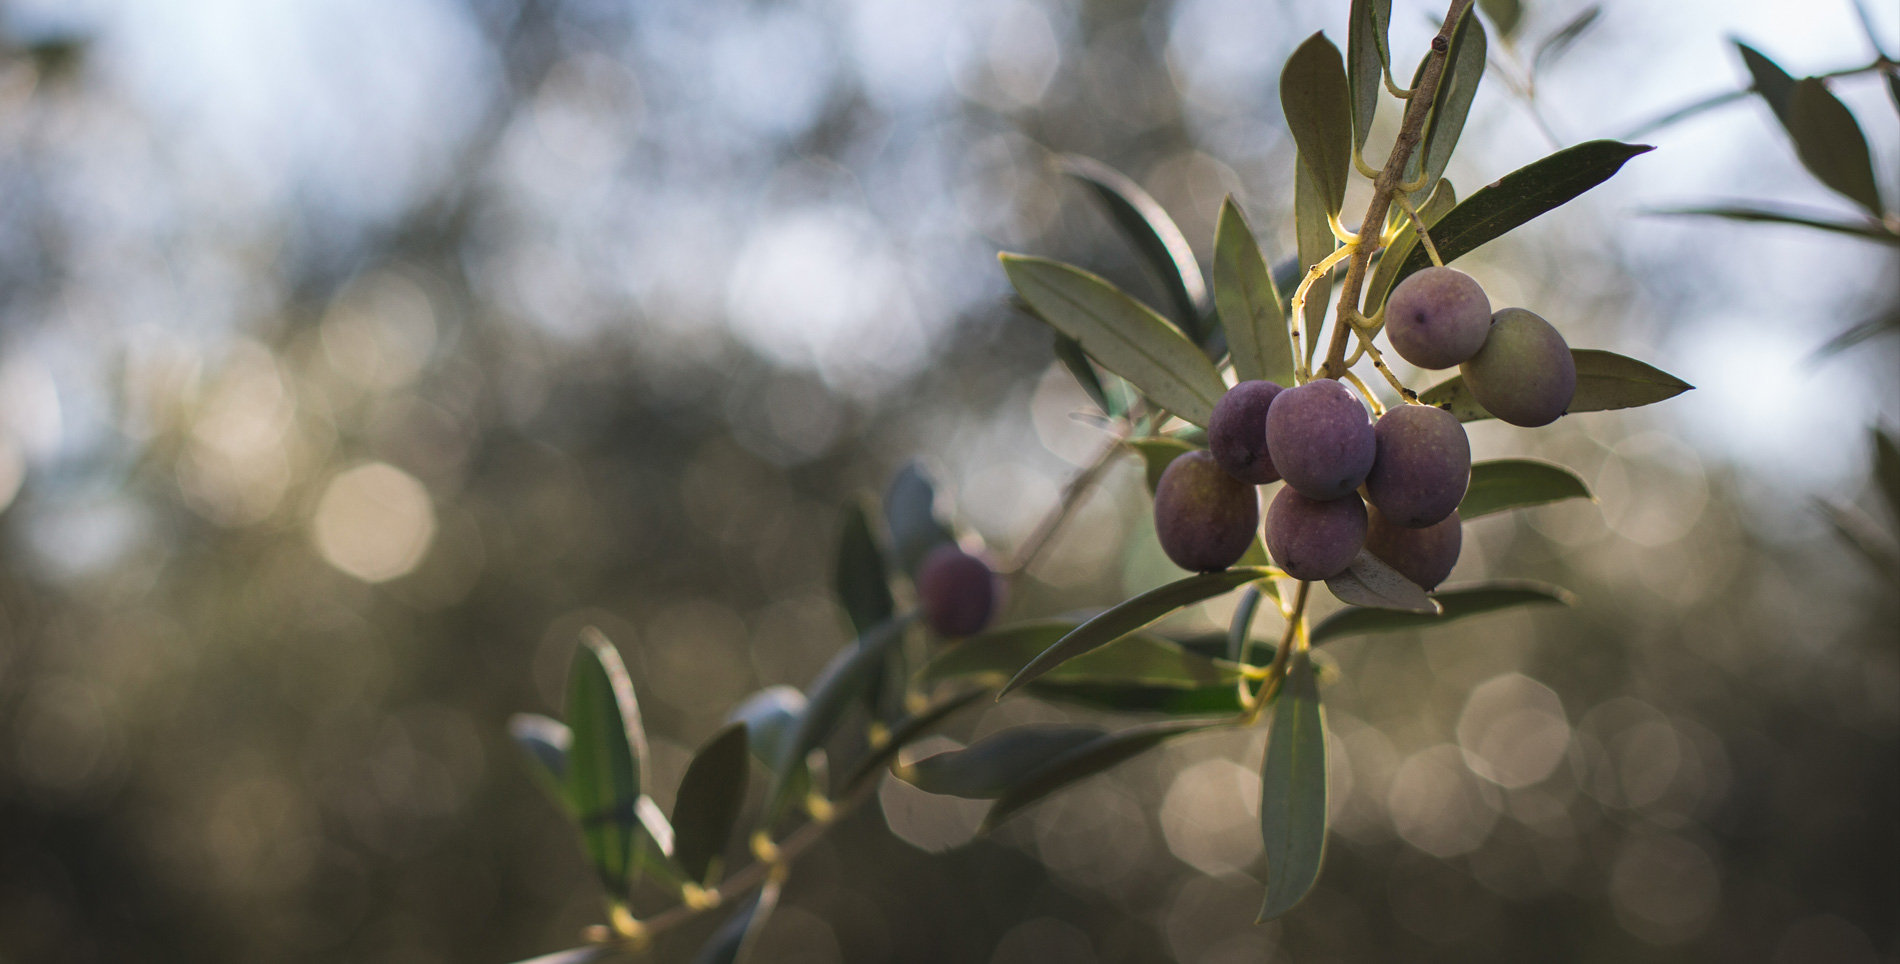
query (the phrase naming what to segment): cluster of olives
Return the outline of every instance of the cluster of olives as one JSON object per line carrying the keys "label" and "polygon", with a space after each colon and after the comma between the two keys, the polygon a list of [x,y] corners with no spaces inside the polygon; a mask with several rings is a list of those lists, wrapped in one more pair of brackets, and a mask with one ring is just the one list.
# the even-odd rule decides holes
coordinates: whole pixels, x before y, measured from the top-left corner
{"label": "cluster of olives", "polygon": [[[1260,522],[1256,486],[1285,480],[1266,512],[1265,544],[1275,564],[1296,580],[1327,580],[1345,571],[1363,548],[1424,588],[1433,589],[1449,574],[1461,550],[1459,506],[1469,482],[1471,461],[1468,437],[1455,415],[1430,405],[1406,404],[1389,409],[1375,422],[1354,392],[1334,379],[1320,378],[1289,389],[1268,381],[1242,381],[1219,399],[1208,424],[1208,450],[1182,454],[1164,472],[1155,493],[1155,521],[1162,548],[1177,565],[1200,572],[1229,568],[1245,553]],[[1512,308],[1494,313],[1476,280],[1454,269],[1437,267],[1416,272],[1394,289],[1387,303],[1385,330],[1396,353],[1423,369],[1458,367],[1477,402],[1504,421],[1528,427],[1547,424],[1566,412],[1575,391],[1576,374],[1569,348],[1553,327],[1530,311]]]}

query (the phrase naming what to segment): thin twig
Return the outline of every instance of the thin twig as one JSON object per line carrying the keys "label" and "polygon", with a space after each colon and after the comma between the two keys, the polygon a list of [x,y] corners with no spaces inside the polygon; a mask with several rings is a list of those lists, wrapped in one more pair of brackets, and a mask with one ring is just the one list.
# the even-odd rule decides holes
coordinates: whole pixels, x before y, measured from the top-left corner
{"label": "thin twig", "polygon": [[1403,211],[1410,218],[1416,234],[1434,266],[1443,267],[1444,263],[1429,234],[1428,230],[1416,208],[1405,194],[1399,193],[1395,198]]}
{"label": "thin twig", "polygon": [[1020,549],[1005,575],[1011,577],[1025,573],[1070,517],[1088,490],[1097,482],[1121,451],[1126,438],[1118,433],[1092,463],[1075,476],[1065,489],[1054,511],[1045,518]]}

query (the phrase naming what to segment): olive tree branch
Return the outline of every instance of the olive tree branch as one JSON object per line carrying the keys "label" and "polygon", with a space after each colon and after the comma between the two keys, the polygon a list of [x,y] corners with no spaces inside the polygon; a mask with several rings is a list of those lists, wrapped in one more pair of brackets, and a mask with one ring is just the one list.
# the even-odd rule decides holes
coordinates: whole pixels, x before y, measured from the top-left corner
{"label": "olive tree branch", "polygon": [[[1400,131],[1385,166],[1375,181],[1373,195],[1361,225],[1362,234],[1371,225],[1383,224],[1396,191],[1402,187],[1405,168],[1422,139],[1425,124],[1444,73],[1452,35],[1472,5],[1473,0],[1452,0],[1443,24],[1431,43],[1431,51],[1420,79],[1407,101]],[[1373,246],[1361,243],[1351,256],[1337,306],[1336,319],[1326,361],[1321,370],[1322,377],[1337,377],[1344,369],[1344,360],[1351,332],[1359,330],[1359,303]]]}

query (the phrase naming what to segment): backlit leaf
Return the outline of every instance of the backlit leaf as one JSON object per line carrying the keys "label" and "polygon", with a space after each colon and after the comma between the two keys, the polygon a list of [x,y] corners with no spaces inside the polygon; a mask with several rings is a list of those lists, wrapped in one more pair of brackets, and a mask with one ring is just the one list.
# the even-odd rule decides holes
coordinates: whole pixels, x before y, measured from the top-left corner
{"label": "backlit leaf", "polygon": [[640,800],[647,753],[646,739],[632,686],[617,651],[598,630],[584,629],[570,668],[565,715],[572,737],[568,757],[567,792],[579,819],[586,849],[602,884],[610,896],[621,900],[634,877],[639,848],[648,845],[635,808]]}
{"label": "backlit leaf", "polygon": [[1266,380],[1291,387],[1295,366],[1282,307],[1270,271],[1242,212],[1230,196],[1224,202],[1217,221],[1214,263],[1214,298],[1221,320],[1238,380]]}
{"label": "backlit leaf", "polygon": [[1463,521],[1506,510],[1545,504],[1573,498],[1594,499],[1581,478],[1563,466],[1530,459],[1503,459],[1473,463],[1467,492],[1456,510]]}
{"label": "backlit leaf", "polygon": [[1436,605],[1422,588],[1367,551],[1362,549],[1345,572],[1326,580],[1327,587],[1342,601],[1358,606],[1426,613],[1437,613]]}
{"label": "backlit leaf", "polygon": [[[1654,148],[1598,139],[1563,149],[1520,169],[1473,193],[1432,227],[1431,235],[1442,258],[1448,264],[1486,243],[1571,200],[1614,175],[1631,158]],[[1409,253],[1393,280],[1393,285],[1431,263],[1422,246]]]}
{"label": "backlit leaf", "polygon": [[[1611,410],[1643,406],[1671,398],[1695,387],[1645,363],[1606,351],[1583,349],[1571,349],[1577,375],[1577,386],[1568,413]],[[1460,374],[1420,394],[1420,401],[1448,410],[1464,423],[1493,417],[1469,393]]]}
{"label": "backlit leaf", "polygon": [[1096,709],[1128,713],[1157,713],[1172,716],[1189,716],[1232,715],[1241,712],[1237,686],[1233,683],[1189,689],[1133,684],[1052,681],[1050,676],[1028,685],[1027,691],[1041,700],[1060,702]]}
{"label": "backlit leaf", "polygon": [[1479,0],[1479,5],[1496,26],[1501,36],[1508,38],[1514,33],[1522,18],[1523,12],[1521,0]]}
{"label": "backlit leaf", "polygon": [[1708,216],[1747,222],[1791,225],[1849,235],[1893,245],[1900,245],[1900,234],[1889,230],[1875,219],[1850,219],[1831,212],[1810,212],[1783,206],[1770,206],[1745,202],[1693,207],[1661,209],[1647,213],[1672,216]]}
{"label": "backlit leaf", "polygon": [[889,619],[894,611],[894,604],[882,555],[872,531],[864,505],[854,501],[844,508],[834,575],[835,591],[853,626],[854,632],[861,635],[872,627]]}
{"label": "backlit leaf", "polygon": [[1106,734],[1079,746],[1051,760],[1000,797],[986,815],[983,826],[987,830],[993,828],[1025,807],[1072,783],[1104,771],[1174,737],[1231,724],[1227,721],[1178,721],[1168,720]]}
{"label": "backlit leaf", "polygon": [[921,759],[899,771],[906,781],[929,793],[976,799],[997,799],[1054,759],[1105,734],[1101,726],[1067,723],[1024,725],[1001,730],[963,749],[948,751]]}
{"label": "backlit leaf", "polygon": [[1280,78],[1280,99],[1289,128],[1301,158],[1308,164],[1317,192],[1328,213],[1336,215],[1341,209],[1349,176],[1353,169],[1353,108],[1345,69],[1338,49],[1321,33],[1315,33],[1299,46],[1287,60]]}
{"label": "backlit leaf", "polygon": [[1125,379],[1164,408],[1187,421],[1204,427],[1213,406],[1226,389],[1202,350],[1154,312],[1098,276],[1066,264],[1028,256],[1004,254],[1000,257],[1010,281],[1041,318],[1064,334],[1079,341],[1090,357]]}
{"label": "backlit leaf", "polygon": [[690,880],[705,883],[713,861],[724,854],[746,796],[749,773],[746,725],[737,721],[721,729],[696,752],[679,786],[672,822],[675,835],[674,859]]}
{"label": "backlit leaf", "polygon": [[1092,362],[1088,359],[1079,342],[1058,332],[1054,336],[1054,352],[1085,392],[1107,416],[1113,417],[1121,415],[1119,399],[1110,397]]}
{"label": "backlit leaf", "polygon": [[1227,656],[1228,660],[1237,664],[1246,661],[1250,647],[1252,623],[1261,599],[1260,583],[1254,583],[1244,590],[1231,619],[1228,637]]}
{"label": "backlit leaf", "polygon": [[1442,589],[1431,595],[1442,610],[1436,615],[1354,607],[1339,610],[1319,622],[1311,631],[1311,644],[1316,646],[1336,638],[1430,628],[1471,616],[1517,606],[1553,603],[1572,606],[1575,600],[1572,594],[1561,588],[1531,581],[1508,580]]}
{"label": "backlit leaf", "polygon": [[1020,670],[1003,689],[1004,694],[1049,672],[1067,661],[1120,639],[1184,607],[1225,593],[1256,579],[1279,575],[1278,570],[1260,567],[1248,567],[1194,575],[1140,594],[1095,617],[1062,637]]}
{"label": "backlit leaf", "polygon": [[1772,60],[1754,48],[1737,40],[1733,40],[1753,81],[1753,90],[1761,96],[1785,127],[1788,123],[1788,112],[1795,79]]}
{"label": "backlit leaf", "polygon": [[1853,114],[1829,89],[1822,79],[1810,77],[1798,81],[1791,92],[1785,122],[1803,165],[1825,185],[1858,204],[1878,219],[1882,208],[1866,139]]}
{"label": "backlit leaf", "polygon": [[[1137,684],[1153,687],[1187,689],[1230,684],[1238,678],[1234,664],[1217,661],[1182,647],[1178,642],[1143,633],[1132,632],[1055,667],[1042,677],[1045,681],[1066,683]],[[933,659],[920,674],[924,682],[967,676],[1008,680],[1045,651],[1079,628],[1075,621],[1046,620],[997,629],[967,639]]]}
{"label": "backlit leaf", "polygon": [[792,686],[782,684],[765,688],[751,695],[729,714],[728,721],[745,723],[749,747],[752,753],[768,770],[776,771],[780,763],[780,751],[809,705],[805,695]]}
{"label": "backlit leaf", "polygon": [[[1295,225],[1299,274],[1293,278],[1294,290],[1311,268],[1333,254],[1339,244],[1329,225],[1326,203],[1304,160],[1295,159]],[[1302,309],[1305,330],[1302,351],[1309,365],[1314,356],[1331,297],[1331,281],[1323,277],[1311,286]],[[1293,291],[1288,290],[1286,302],[1290,311]]]}
{"label": "backlit leaf", "polygon": [[1084,156],[1071,154],[1059,158],[1060,170],[1087,183],[1104,203],[1111,215],[1161,281],[1170,301],[1170,315],[1194,343],[1201,343],[1209,333],[1200,325],[1209,308],[1207,291],[1201,269],[1186,238],[1159,203],[1130,178],[1100,162]]}
{"label": "backlit leaf", "polygon": [[1472,101],[1486,68],[1487,40],[1484,26],[1469,10],[1454,32],[1423,139],[1418,149],[1428,186],[1443,174],[1465,125]]}
{"label": "backlit leaf", "polygon": [[1539,43],[1532,58],[1532,74],[1540,72],[1561,58],[1599,19],[1602,12],[1600,4],[1592,4]]}
{"label": "backlit leaf", "polygon": [[777,816],[790,801],[793,773],[811,750],[818,748],[831,736],[847,709],[884,665],[884,657],[899,645],[912,619],[907,616],[894,619],[875,628],[838,654],[821,672],[810,688],[808,707],[788,734],[778,754],[774,788],[769,798],[768,815]]}
{"label": "backlit leaf", "polygon": [[1388,36],[1391,0],[1353,0],[1350,7],[1348,35],[1348,73],[1352,95],[1354,146],[1363,146],[1373,123],[1383,84],[1385,65],[1389,63]]}
{"label": "backlit leaf", "polygon": [[574,812],[566,790],[569,751],[572,741],[571,731],[563,724],[546,716],[525,713],[512,716],[508,722],[508,732],[532,762],[532,771],[537,783],[571,816]]}
{"label": "backlit leaf", "polygon": [[1267,892],[1257,920],[1263,922],[1279,917],[1303,900],[1320,874],[1327,835],[1328,803],[1326,744],[1323,715],[1310,659],[1296,654],[1275,705],[1261,775],[1262,795],[1260,809],[1264,850],[1267,865]]}
{"label": "backlit leaf", "polygon": [[922,712],[902,719],[892,726],[887,740],[881,745],[874,746],[852,769],[841,786],[847,792],[893,757],[902,747],[924,735],[950,715],[974,702],[990,691],[985,687],[978,687],[938,701]]}

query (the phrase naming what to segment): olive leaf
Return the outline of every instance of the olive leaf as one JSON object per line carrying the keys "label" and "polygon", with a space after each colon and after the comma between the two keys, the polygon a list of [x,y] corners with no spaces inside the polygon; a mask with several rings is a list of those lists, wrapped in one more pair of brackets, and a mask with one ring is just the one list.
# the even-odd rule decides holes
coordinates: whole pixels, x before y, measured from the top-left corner
{"label": "olive leaf", "polygon": [[1431,614],[1438,612],[1437,606],[1421,587],[1363,548],[1344,572],[1325,581],[1328,587],[1341,601],[1358,606]]}
{"label": "olive leaf", "polygon": [[[1607,351],[1584,349],[1571,349],[1577,375],[1576,390],[1567,412],[1571,414],[1637,407],[1662,401],[1694,388],[1689,383],[1640,361]],[[1451,411],[1462,423],[1494,417],[1477,402],[1465,385],[1461,374],[1420,394],[1420,401]]]}
{"label": "olive leaf", "polygon": [[1157,314],[1097,275],[1052,260],[1005,253],[1000,257],[1008,277],[1016,289],[1042,319],[1062,333],[1079,341],[1089,356],[1128,381],[1168,411],[1192,423],[1204,426],[1225,387],[1203,351]]}
{"label": "olive leaf", "polygon": [[[1285,289],[1289,311],[1293,294],[1309,270],[1335,252],[1338,241],[1330,226],[1326,203],[1304,159],[1295,160],[1295,229],[1298,263],[1291,285]],[[1331,283],[1323,278],[1310,288],[1302,309],[1305,333],[1304,355],[1309,366],[1314,356],[1330,299]]]}
{"label": "olive leaf", "polygon": [[1111,396],[1095,368],[1077,340],[1057,332],[1054,335],[1054,354],[1061,361],[1085,392],[1102,410],[1104,414],[1112,418],[1123,414],[1120,395]]}
{"label": "olive leaf", "polygon": [[1668,216],[1706,216],[1746,222],[1784,224],[1833,232],[1900,246],[1900,234],[1890,230],[1876,220],[1847,219],[1831,212],[1811,212],[1787,206],[1770,206],[1749,202],[1739,202],[1680,208],[1652,209],[1644,213]]}
{"label": "olive leaf", "polygon": [[778,880],[768,880],[758,892],[741,905],[713,934],[693,959],[691,964],[744,964],[754,950],[766,923],[775,909],[782,887]]}
{"label": "olive leaf", "polygon": [[1503,459],[1473,463],[1466,493],[1457,510],[1461,519],[1466,522],[1488,514],[1575,498],[1594,499],[1584,481],[1569,469],[1551,463],[1526,459]]}
{"label": "olive leaf", "polygon": [[968,690],[933,704],[919,713],[902,718],[892,726],[888,738],[880,745],[876,744],[854,767],[841,785],[846,791],[855,787],[890,759],[906,745],[925,734],[933,727],[955,712],[971,704],[988,692],[988,688],[981,687]]}
{"label": "olive leaf", "polygon": [[1520,0],[1479,0],[1478,5],[1497,27],[1500,36],[1508,38],[1513,35],[1522,18],[1523,8]]}
{"label": "olive leaf", "polygon": [[1170,721],[1153,723],[1105,734],[1051,759],[1001,796],[988,812],[983,823],[983,830],[992,829],[1027,806],[1072,783],[1104,771],[1172,738],[1220,726],[1231,725],[1228,721]]}
{"label": "olive leaf", "polygon": [[775,818],[791,800],[794,774],[811,750],[818,748],[831,736],[846,710],[883,666],[884,657],[898,646],[912,621],[909,615],[890,620],[860,637],[855,645],[846,647],[822,671],[809,689],[809,706],[787,733],[783,744],[777,753],[774,787],[768,798],[767,814]]}
{"label": "olive leaf", "polygon": [[1231,716],[1242,711],[1237,685],[1231,683],[1187,689],[1175,687],[1134,684],[1053,681],[1046,677],[1028,685],[1027,691],[1039,699],[1122,713],[1157,713],[1169,716]]}
{"label": "olive leaf", "polygon": [[514,964],[587,964],[604,959],[614,951],[610,948],[597,944],[544,955],[516,962]]}
{"label": "olive leaf", "polygon": [[1866,139],[1853,114],[1828,88],[1825,80],[1809,77],[1796,82],[1790,94],[1784,123],[1804,166],[1825,185],[1858,204],[1877,219],[1883,211]]}
{"label": "olive leaf", "polygon": [[558,721],[542,715],[522,713],[511,716],[508,722],[509,734],[532,762],[531,770],[536,781],[565,812],[572,816],[575,808],[566,791],[569,749],[572,743],[572,734],[568,727]]}
{"label": "olive leaf", "polygon": [[745,798],[749,776],[747,727],[744,722],[733,722],[719,730],[694,755],[679,785],[672,821],[675,836],[674,859],[691,881],[706,883],[714,861],[725,852]]}
{"label": "olive leaf", "polygon": [[1311,890],[1323,863],[1328,821],[1327,750],[1323,716],[1311,661],[1305,655],[1296,655],[1289,666],[1287,678],[1275,702],[1261,774],[1262,795],[1260,809],[1264,853],[1267,863],[1267,889],[1257,923],[1277,918],[1296,906]]}
{"label": "olive leaf", "polygon": [[975,799],[997,799],[1055,758],[1102,736],[1106,731],[1101,726],[1069,723],[1021,725],[997,732],[965,748],[936,754],[899,769],[903,779],[926,792]]}
{"label": "olive leaf", "polygon": [[779,753],[809,705],[806,696],[794,687],[782,684],[765,688],[751,695],[729,714],[728,721],[745,723],[750,752],[767,770],[776,771],[780,763]]}
{"label": "olive leaf", "polygon": [[1474,97],[1485,70],[1487,58],[1487,40],[1484,28],[1478,18],[1468,10],[1454,32],[1439,85],[1435,93],[1425,132],[1417,153],[1429,186],[1442,175],[1461,135]]}
{"label": "olive leaf", "polygon": [[[1131,631],[1107,644],[1065,662],[1042,677],[1043,681],[1084,684],[1126,684],[1157,688],[1186,689],[1232,685],[1238,678],[1238,669],[1233,663],[1213,660],[1166,638]],[[1079,627],[1078,623],[1067,620],[1045,620],[997,629],[969,638],[936,657],[921,670],[920,679],[926,683],[958,677],[994,677],[1000,681],[1014,676],[1033,660]]]}
{"label": "olive leaf", "polygon": [[928,474],[920,463],[914,461],[904,466],[892,479],[884,499],[884,511],[898,563],[906,573],[912,573],[930,550],[941,544],[955,541],[953,533],[937,518],[935,511],[935,487]]}
{"label": "olive leaf", "polygon": [[1355,607],[1344,608],[1321,620],[1311,631],[1311,645],[1318,645],[1336,638],[1420,629],[1446,624],[1459,619],[1516,606],[1552,603],[1574,606],[1575,596],[1562,588],[1525,580],[1502,580],[1467,586],[1443,589],[1431,594],[1441,611],[1433,614]]}
{"label": "olive leaf", "polygon": [[1060,171],[1089,185],[1159,279],[1168,295],[1173,319],[1194,343],[1202,343],[1209,333],[1201,325],[1208,311],[1208,295],[1200,266],[1186,238],[1161,205],[1132,179],[1103,163],[1081,155],[1067,154],[1057,160]]}
{"label": "olive leaf", "polygon": [[[1416,225],[1400,211],[1405,223],[1380,258],[1367,285],[1366,313],[1370,316],[1381,310],[1388,296],[1394,280],[1410,254],[1420,243]],[[1448,179],[1439,178],[1424,204],[1415,206],[1420,218],[1433,238],[1434,244],[1438,243],[1434,228],[1457,204],[1456,189]]]}
{"label": "olive leaf", "polygon": [[1155,491],[1163,474],[1174,459],[1191,451],[1195,451],[1197,447],[1177,438],[1165,436],[1129,440],[1126,444],[1142,457],[1144,462],[1148,487],[1151,494]]}
{"label": "olive leaf", "polygon": [[1347,67],[1351,91],[1354,147],[1363,147],[1374,121],[1386,66],[1390,62],[1388,39],[1391,0],[1352,0],[1349,16]]}
{"label": "olive leaf", "polygon": [[1214,299],[1226,337],[1235,373],[1239,380],[1269,380],[1287,387],[1293,384],[1295,366],[1285,322],[1285,315],[1271,273],[1243,213],[1230,195],[1223,203],[1217,222],[1214,263]]}
{"label": "olive leaf", "polygon": [[1283,111],[1300,156],[1307,164],[1318,195],[1329,215],[1337,215],[1342,207],[1348,180],[1353,169],[1352,156],[1354,146],[1353,109],[1347,76],[1339,50],[1321,33],[1315,33],[1300,45],[1288,59],[1281,74],[1279,90]]}
{"label": "olive leaf", "polygon": [[616,650],[597,629],[584,629],[570,668],[565,715],[571,734],[566,790],[580,823],[585,846],[604,889],[617,900],[628,891],[645,848],[651,845],[637,812],[648,746],[630,679]]}
{"label": "olive leaf", "polygon": [[1598,20],[1603,12],[1600,4],[1591,4],[1539,43],[1531,59],[1531,73],[1535,75],[1560,59]]}
{"label": "olive leaf", "polygon": [[1788,112],[1795,79],[1772,60],[1751,46],[1736,39],[1731,38],[1752,78],[1752,89],[1761,96],[1785,127],[1788,122]]}
{"label": "olive leaf", "polygon": [[1012,677],[999,695],[1003,695],[1049,672],[1067,661],[1111,643],[1152,623],[1181,608],[1224,593],[1254,580],[1280,575],[1279,570],[1263,567],[1246,567],[1194,575],[1135,596],[1084,623],[1062,637],[1038,655]]}
{"label": "olive leaf", "polygon": [[[1431,236],[1443,261],[1448,263],[1546,212],[1564,204],[1614,175],[1631,158],[1654,149],[1647,145],[1633,145],[1599,139],[1563,149],[1511,173],[1472,194],[1432,226]],[[1393,286],[1431,263],[1423,247],[1417,247],[1407,256],[1392,281]]]}
{"label": "olive leaf", "polygon": [[890,618],[895,609],[888,581],[884,560],[871,529],[868,515],[862,501],[853,501],[844,510],[834,573],[835,592],[858,635]]}

